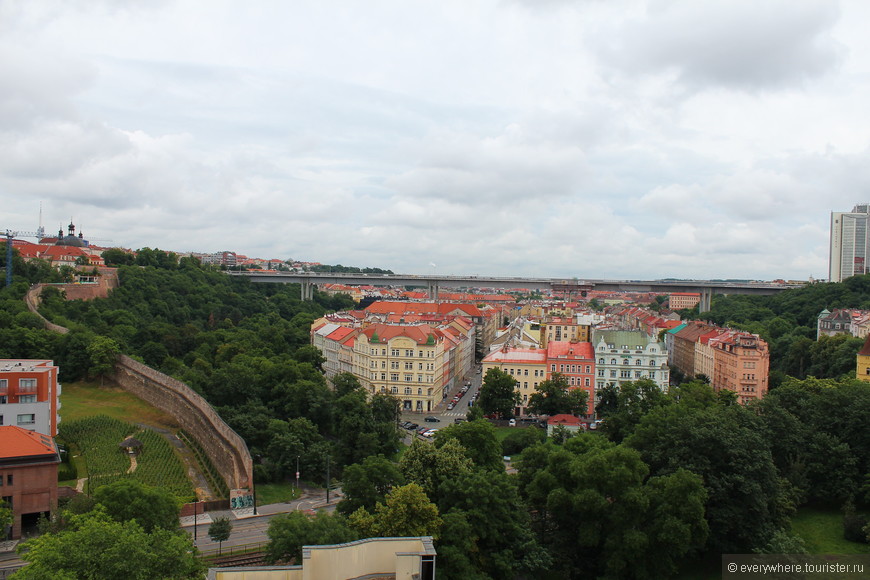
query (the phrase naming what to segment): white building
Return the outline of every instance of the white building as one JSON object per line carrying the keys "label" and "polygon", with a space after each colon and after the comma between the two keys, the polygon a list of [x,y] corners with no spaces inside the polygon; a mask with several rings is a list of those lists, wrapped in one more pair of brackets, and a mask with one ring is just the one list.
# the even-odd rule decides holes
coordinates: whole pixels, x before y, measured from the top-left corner
{"label": "white building", "polygon": [[870,251],[870,235],[868,235],[868,227],[870,220],[870,204],[861,204],[855,206],[851,212],[831,212],[830,252],[829,257],[829,282],[839,282],[851,276],[863,274],[867,272],[866,260]]}
{"label": "white building", "polygon": [[642,331],[602,330],[593,330],[593,345],[595,349],[596,369],[596,404],[598,400],[598,391],[609,384],[619,384],[642,379],[651,379],[664,391],[668,390],[669,380],[668,353],[664,343],[658,342]]}

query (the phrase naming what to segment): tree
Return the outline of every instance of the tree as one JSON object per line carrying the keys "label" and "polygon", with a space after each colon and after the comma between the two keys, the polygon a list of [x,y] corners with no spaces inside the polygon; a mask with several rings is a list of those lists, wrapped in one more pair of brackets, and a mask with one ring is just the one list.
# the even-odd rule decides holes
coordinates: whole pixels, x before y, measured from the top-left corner
{"label": "tree", "polygon": [[350,542],[360,538],[357,532],[349,527],[345,518],[338,514],[333,515],[323,512],[319,512],[311,519],[300,511],[275,516],[270,522],[267,533],[270,540],[266,548],[266,558],[269,563],[286,562],[294,561],[301,564],[302,545],[325,545]]}
{"label": "tree", "polygon": [[[523,572],[529,573],[548,570],[551,561],[536,540],[531,528],[528,508],[519,496],[515,479],[504,471],[490,471],[476,469],[447,480],[442,485],[438,506],[445,519],[453,525],[465,524],[468,528],[464,533],[470,536],[473,549],[467,550],[467,556],[473,568],[491,578],[512,578]],[[448,536],[445,529],[439,548],[439,554],[442,546],[454,546],[458,549],[468,541],[465,537]]]}
{"label": "tree", "polygon": [[121,578],[134,580],[167,579],[199,579],[205,575],[205,566],[198,558],[190,536],[182,532],[158,528],[148,533],[135,521],[120,522],[113,520],[101,507],[85,514],[71,516],[67,528],[57,533],[47,533],[22,543],[17,548],[20,557],[30,563],[13,575],[18,580],[41,580],[47,578],[66,580],[100,580],[108,578]]}
{"label": "tree", "polygon": [[535,392],[529,399],[529,407],[534,413],[551,416],[559,414],[568,414],[572,415],[587,414],[588,392],[579,388],[570,389],[567,378],[562,374],[554,373],[550,379],[543,381],[535,388]]}
{"label": "tree", "polygon": [[104,251],[103,251],[101,255],[106,265],[109,266],[134,265],[135,261],[135,256],[119,248],[110,248]]}
{"label": "tree", "polygon": [[473,465],[472,460],[467,456],[467,452],[457,439],[451,438],[437,448],[433,445],[415,440],[402,456],[399,465],[401,471],[406,481],[416,483],[421,486],[428,497],[438,500],[439,496],[439,489],[442,482],[449,479],[454,479],[463,473],[470,471]]}
{"label": "tree", "polygon": [[222,552],[222,542],[228,540],[232,532],[233,526],[229,518],[224,516],[216,518],[210,525],[208,529],[208,534],[212,541],[219,541],[219,556]]}
{"label": "tree", "polygon": [[672,399],[668,398],[658,385],[650,379],[642,379],[637,381],[623,383],[618,386],[610,385],[603,390],[601,400],[597,408],[600,418],[607,419],[600,427],[610,439],[616,442],[620,442],[631,433],[643,417],[653,409],[672,403]]}
{"label": "tree", "polygon": [[93,495],[94,500],[105,508],[107,515],[119,522],[134,520],[148,533],[158,528],[173,530],[177,529],[179,525],[179,508],[176,498],[162,488],[151,487],[131,479],[120,479],[96,489]]}
{"label": "tree", "polygon": [[591,576],[617,579],[624,578],[653,579],[669,577],[675,572],[679,560],[691,550],[702,546],[707,536],[707,525],[704,517],[705,491],[700,477],[682,469],[663,476],[649,477],[649,469],[638,452],[623,445],[616,445],[597,436],[583,433],[567,441],[563,446],[538,445],[524,451],[519,462],[519,480],[522,492],[538,515],[534,526],[540,530],[556,561],[553,569],[562,571],[565,577]]}
{"label": "tree", "polygon": [[102,336],[94,336],[87,348],[87,352],[90,360],[89,374],[92,376],[100,376],[102,386],[104,375],[113,372],[116,363],[121,351],[117,342],[110,338]]}
{"label": "tree", "polygon": [[4,502],[0,502],[0,539],[5,540],[8,534],[7,529],[14,523],[14,514],[11,508]]}
{"label": "tree", "polygon": [[349,525],[364,537],[385,537],[426,536],[439,537],[442,523],[437,506],[431,502],[421,487],[414,482],[395,488],[387,495],[385,503],[377,503],[373,514],[361,507],[349,517]]}
{"label": "tree", "polygon": [[520,404],[520,395],[516,388],[516,380],[509,374],[496,368],[492,368],[486,372],[480,391],[480,395],[478,403],[486,414],[495,413],[504,419],[513,417],[515,408]]}
{"label": "tree", "polygon": [[763,439],[764,427],[760,419],[752,412],[739,405],[726,407],[717,405],[701,408],[678,404],[655,409],[641,420],[631,436],[626,439],[626,444],[640,452],[652,475],[665,476],[684,468],[702,477],[708,496],[706,512],[710,528],[709,547],[723,553],[745,553],[764,546],[770,541],[775,531],[785,526],[793,508],[773,462],[769,444]]}
{"label": "tree", "polygon": [[345,498],[338,504],[337,509],[342,514],[349,515],[361,507],[372,511],[378,503],[383,503],[388,493],[395,487],[403,483],[403,476],[397,465],[383,456],[379,455],[365,458],[361,463],[348,466],[344,469],[342,479],[342,490]]}
{"label": "tree", "polygon": [[435,448],[443,447],[450,439],[456,439],[465,450],[467,455],[478,468],[503,470],[501,446],[496,436],[494,427],[488,421],[480,420],[451,425],[440,431],[435,441]]}

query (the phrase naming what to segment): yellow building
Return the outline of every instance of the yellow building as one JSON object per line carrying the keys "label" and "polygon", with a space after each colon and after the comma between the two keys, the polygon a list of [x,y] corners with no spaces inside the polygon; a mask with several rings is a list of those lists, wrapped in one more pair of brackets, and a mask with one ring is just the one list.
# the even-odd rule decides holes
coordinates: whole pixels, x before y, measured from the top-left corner
{"label": "yellow building", "polygon": [[496,368],[512,376],[516,381],[516,389],[521,397],[519,410],[516,414],[525,415],[529,399],[535,392],[539,384],[547,379],[547,351],[543,349],[510,349],[506,347],[500,350],[496,350],[485,357],[482,362],[482,371],[485,375],[491,368]]}
{"label": "yellow building", "polygon": [[549,342],[590,342],[590,330],[591,326],[588,324],[580,324],[574,317],[569,316],[565,317],[549,317],[542,321],[540,329],[541,337],[541,345],[544,349]]}
{"label": "yellow building", "polygon": [[354,374],[369,393],[386,393],[394,395],[401,403],[402,411],[430,412],[443,399],[443,393],[451,387],[452,371],[450,364],[456,354],[454,342],[437,329],[425,324],[407,326],[375,324],[362,330],[357,336],[354,343]]}
{"label": "yellow building", "polygon": [[857,363],[856,378],[866,382],[870,382],[870,337],[869,335],[864,345],[857,355]]}

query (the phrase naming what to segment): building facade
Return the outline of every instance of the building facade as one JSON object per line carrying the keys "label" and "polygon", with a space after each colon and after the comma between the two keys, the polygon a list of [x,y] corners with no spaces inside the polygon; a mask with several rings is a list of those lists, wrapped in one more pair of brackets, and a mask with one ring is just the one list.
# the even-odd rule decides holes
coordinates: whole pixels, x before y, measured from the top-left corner
{"label": "building facade", "polygon": [[57,469],[60,459],[56,446],[52,438],[44,434],[11,425],[0,427],[0,499],[13,510],[13,522],[11,532],[11,539],[20,539],[23,529],[35,530],[39,517],[43,515],[47,516],[57,508]]}
{"label": "building facade", "polygon": [[868,220],[870,220],[870,204],[860,204],[855,206],[851,212],[831,212],[831,219],[829,262],[829,282],[839,282],[851,276],[867,273],[867,258],[870,251],[870,236],[868,236]]}
{"label": "building facade", "polygon": [[641,331],[604,330],[598,331],[593,330],[596,364],[596,404],[598,400],[598,391],[610,384],[617,385],[646,378],[652,380],[664,391],[668,389],[670,374],[668,366],[668,354],[664,343],[660,342]]}
{"label": "building facade", "polygon": [[591,415],[594,411],[595,378],[596,376],[594,351],[591,342],[565,341],[554,341],[547,344],[547,357],[548,377],[551,378],[557,373],[563,376],[568,382],[569,390],[582,389],[587,393],[587,407],[584,414]]}
{"label": "building facade", "polygon": [[57,426],[60,421],[59,417],[61,386],[58,382],[58,368],[49,360],[0,359],[0,425],[14,425],[53,437],[57,436]]}
{"label": "building facade", "polygon": [[482,370],[484,377],[490,369],[496,368],[512,376],[516,382],[516,388],[520,396],[520,403],[514,413],[523,416],[528,414],[529,399],[535,392],[540,383],[548,379],[547,351],[539,348],[510,348],[506,346],[501,349],[492,352],[482,360]]}

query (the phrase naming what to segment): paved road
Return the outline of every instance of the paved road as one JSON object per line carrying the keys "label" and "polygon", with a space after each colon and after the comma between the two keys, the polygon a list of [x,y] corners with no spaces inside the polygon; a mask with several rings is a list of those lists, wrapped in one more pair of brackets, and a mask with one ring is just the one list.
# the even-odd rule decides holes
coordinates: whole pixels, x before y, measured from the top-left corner
{"label": "paved road", "polygon": [[[220,548],[225,551],[230,548],[259,543],[264,545],[268,541],[267,532],[270,522],[275,516],[295,511],[314,510],[333,511],[337,503],[342,499],[341,490],[337,489],[330,492],[330,503],[326,503],[326,490],[307,490],[303,489],[303,494],[299,499],[289,502],[258,506],[256,515],[247,515],[240,517],[230,511],[213,511],[197,517],[197,522],[194,526],[192,517],[182,518],[182,527],[190,536],[195,537],[195,544],[200,551],[207,552],[216,551]],[[230,517],[233,528],[229,539],[223,542],[221,547],[207,536],[211,521],[219,517]]]}
{"label": "paved road", "polygon": [[[460,418],[464,419],[469,411],[468,403],[479,390],[481,383],[482,375],[475,372],[479,365],[475,365],[474,369],[467,378],[472,384],[468,391],[460,400],[453,409],[448,410],[447,406],[455,394],[459,393],[464,380],[454,387],[443,401],[437,405],[433,411],[427,412],[401,411],[401,421],[409,421],[433,428],[444,428],[455,423],[455,419]],[[430,416],[438,418],[439,422],[425,422],[424,418]]]}

